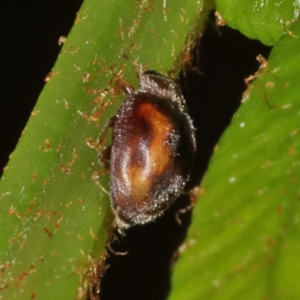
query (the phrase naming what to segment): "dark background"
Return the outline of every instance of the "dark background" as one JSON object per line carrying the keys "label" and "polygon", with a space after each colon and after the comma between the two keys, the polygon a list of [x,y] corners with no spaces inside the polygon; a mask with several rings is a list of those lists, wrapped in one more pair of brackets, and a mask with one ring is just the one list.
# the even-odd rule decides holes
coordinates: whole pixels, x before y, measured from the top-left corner
{"label": "dark background", "polygon": [[[49,1],[17,0],[2,0],[0,6],[0,37],[1,49],[0,55],[0,165],[1,169],[6,165],[9,155],[17,144],[19,136],[44,85],[44,79],[51,69],[60,50],[57,39],[68,34],[82,1],[76,0],[53,0]],[[237,32],[226,27],[216,27],[212,17],[203,36],[194,51],[194,67],[181,73],[180,81],[197,133],[198,152],[196,161],[197,169],[193,171],[191,186],[196,185],[201,179],[206,168],[214,146],[229,123],[240,102],[241,96],[245,89],[244,78],[257,71],[258,65],[255,57],[260,54],[267,58],[270,50],[256,41],[247,39]],[[126,235],[110,246],[114,251],[129,252],[125,256],[110,254],[108,261],[109,268],[102,279],[101,300],[165,300],[170,287],[170,267],[173,260],[174,252],[183,240],[191,217],[190,212],[182,215],[182,226],[175,219],[176,211],[189,205],[187,197],[183,196],[157,221],[148,225],[131,228]]]}

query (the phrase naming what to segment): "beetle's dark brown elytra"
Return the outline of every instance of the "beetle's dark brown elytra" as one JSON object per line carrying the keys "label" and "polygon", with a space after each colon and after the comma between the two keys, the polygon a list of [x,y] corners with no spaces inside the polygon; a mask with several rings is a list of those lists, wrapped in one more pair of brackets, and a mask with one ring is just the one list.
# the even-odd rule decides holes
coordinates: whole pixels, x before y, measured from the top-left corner
{"label": "beetle's dark brown elytra", "polygon": [[160,215],[173,203],[183,190],[189,177],[193,162],[196,148],[194,128],[186,107],[185,101],[177,84],[173,81],[153,71],[147,71],[140,75],[140,88],[136,91],[127,87],[128,96],[121,106],[115,118],[112,138],[110,172],[111,182],[111,197],[112,207],[116,217],[117,225],[123,229],[135,224],[143,224],[154,220]]}

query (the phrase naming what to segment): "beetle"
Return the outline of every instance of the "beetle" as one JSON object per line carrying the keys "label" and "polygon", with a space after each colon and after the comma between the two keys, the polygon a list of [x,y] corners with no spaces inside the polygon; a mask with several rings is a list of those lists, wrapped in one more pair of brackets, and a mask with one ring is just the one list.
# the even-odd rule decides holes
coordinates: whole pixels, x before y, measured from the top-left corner
{"label": "beetle", "polygon": [[[133,225],[146,223],[154,220],[164,212],[178,197],[183,190],[189,178],[193,163],[196,149],[195,130],[187,110],[185,100],[178,85],[172,80],[154,71],[148,70],[140,74],[140,87],[136,91],[127,84],[123,84],[122,89],[127,93],[127,97],[119,109],[116,116],[108,122],[108,126],[113,126],[112,141],[110,157],[110,177],[112,209],[115,215],[117,226],[125,229]],[[100,154],[100,161],[104,157]]]}

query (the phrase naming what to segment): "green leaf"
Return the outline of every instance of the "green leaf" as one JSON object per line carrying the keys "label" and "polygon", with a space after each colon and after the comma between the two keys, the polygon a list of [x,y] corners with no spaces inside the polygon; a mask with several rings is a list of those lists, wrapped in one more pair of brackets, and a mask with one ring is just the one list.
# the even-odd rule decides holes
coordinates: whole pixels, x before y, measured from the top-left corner
{"label": "green leaf", "polygon": [[224,299],[300,299],[300,288],[298,278],[300,271],[299,255],[300,247],[299,231],[300,209],[300,103],[299,99],[300,91],[299,79],[300,67],[300,23],[296,22],[291,29],[292,35],[286,35],[273,49],[267,63],[262,65],[257,78],[244,94],[242,104],[220,141],[201,185],[204,193],[197,201],[193,214],[193,221],[186,242],[181,248],[181,257],[175,269],[172,294],[169,299],[208,299],[213,300]]}
{"label": "green leaf", "polygon": [[249,38],[259,40],[266,45],[272,46],[280,39],[282,35],[290,33],[288,32],[293,22],[298,18],[300,10],[300,5],[299,1],[285,0],[251,0],[247,1],[233,0],[216,0],[217,9],[228,26],[238,30]]}
{"label": "green leaf", "polygon": [[111,223],[109,197],[104,190],[109,190],[108,177],[98,162],[98,151],[88,146],[87,141],[96,141],[103,125],[117,110],[124,97],[115,93],[114,85],[117,80],[123,78],[137,88],[138,80],[136,74],[140,69],[139,65],[164,73],[171,72],[175,76],[186,59],[186,49],[190,49],[202,29],[211,5],[208,0],[205,7],[202,1],[112,1],[86,0],[81,9],[51,74],[47,78],[48,82],[42,93],[16,149],[13,153],[0,183],[0,221],[1,225],[0,246],[0,259],[1,271],[0,279],[1,299],[83,299],[93,272],[98,272],[97,265],[111,231]]}

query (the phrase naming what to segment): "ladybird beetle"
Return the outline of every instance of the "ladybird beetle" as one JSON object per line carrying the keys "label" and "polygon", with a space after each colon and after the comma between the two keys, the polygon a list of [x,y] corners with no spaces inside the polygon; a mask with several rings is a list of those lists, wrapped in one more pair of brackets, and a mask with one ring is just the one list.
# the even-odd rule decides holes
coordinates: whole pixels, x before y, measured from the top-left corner
{"label": "ladybird beetle", "polygon": [[116,217],[116,222],[119,228],[127,228],[136,224],[142,224],[152,221],[162,214],[178,197],[183,190],[190,174],[196,149],[195,131],[184,100],[179,87],[174,81],[156,72],[148,70],[140,75],[140,88],[135,90],[127,86],[122,88],[127,91],[127,97],[121,106],[114,120],[110,160],[110,176],[112,208]]}

